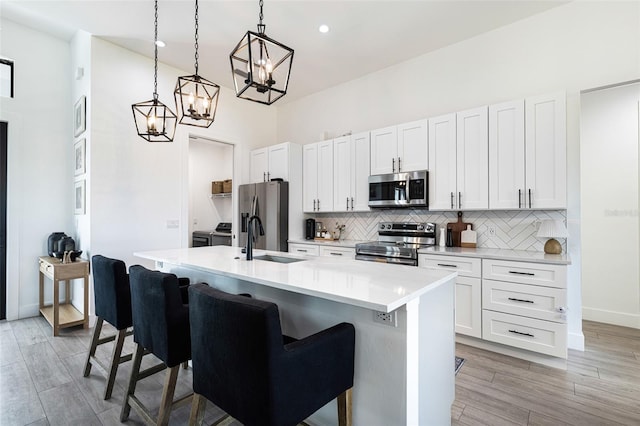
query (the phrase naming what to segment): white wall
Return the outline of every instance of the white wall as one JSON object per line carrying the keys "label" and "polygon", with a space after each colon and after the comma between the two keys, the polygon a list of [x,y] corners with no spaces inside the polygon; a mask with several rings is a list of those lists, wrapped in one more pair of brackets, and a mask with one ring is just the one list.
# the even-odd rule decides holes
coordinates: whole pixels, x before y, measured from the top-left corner
{"label": "white wall", "polygon": [[189,236],[195,230],[213,230],[219,222],[231,222],[233,211],[232,206],[233,198],[212,198],[212,181],[219,181],[231,179],[233,171],[233,145],[193,138],[189,139],[189,209],[190,223]]}
{"label": "white wall", "polygon": [[287,104],[281,105],[278,112],[278,139],[304,144],[319,140],[326,131],[330,138],[348,131],[358,132],[493,103],[562,90],[567,92],[568,222],[569,233],[568,250],[572,260],[569,270],[569,297],[571,309],[569,315],[570,347],[579,348],[583,345],[581,331],[579,153],[579,90],[637,78],[640,74],[640,2],[601,1],[597,2],[573,2],[459,43]]}
{"label": "white wall", "polygon": [[[0,38],[0,55],[14,60],[14,98],[0,98],[0,120],[8,121],[8,137],[7,286],[7,319],[13,319],[38,315],[38,257],[47,254],[47,236],[54,231],[72,232],[72,184],[73,166],[71,160],[73,153],[72,119],[73,104],[70,87],[70,44],[2,18]],[[46,301],[52,302],[50,282],[45,295]]]}

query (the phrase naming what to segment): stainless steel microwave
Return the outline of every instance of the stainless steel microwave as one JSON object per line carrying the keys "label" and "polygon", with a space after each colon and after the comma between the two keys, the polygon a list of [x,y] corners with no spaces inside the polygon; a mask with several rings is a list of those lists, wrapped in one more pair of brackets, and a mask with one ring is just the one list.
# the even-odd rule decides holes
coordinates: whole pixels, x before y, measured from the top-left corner
{"label": "stainless steel microwave", "polygon": [[421,171],[407,172],[391,174],[373,175],[369,177],[369,207],[374,208],[428,207],[428,171]]}

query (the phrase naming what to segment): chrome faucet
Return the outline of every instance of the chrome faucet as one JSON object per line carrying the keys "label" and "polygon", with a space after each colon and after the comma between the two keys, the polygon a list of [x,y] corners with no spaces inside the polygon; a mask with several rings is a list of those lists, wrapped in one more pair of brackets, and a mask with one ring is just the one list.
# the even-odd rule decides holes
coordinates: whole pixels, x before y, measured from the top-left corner
{"label": "chrome faucet", "polygon": [[259,217],[255,215],[249,218],[247,224],[248,229],[247,230],[247,242],[245,250],[246,252],[246,260],[253,260],[253,228],[252,224],[253,220],[257,221],[259,229],[259,235],[264,236],[264,231],[263,226]]}

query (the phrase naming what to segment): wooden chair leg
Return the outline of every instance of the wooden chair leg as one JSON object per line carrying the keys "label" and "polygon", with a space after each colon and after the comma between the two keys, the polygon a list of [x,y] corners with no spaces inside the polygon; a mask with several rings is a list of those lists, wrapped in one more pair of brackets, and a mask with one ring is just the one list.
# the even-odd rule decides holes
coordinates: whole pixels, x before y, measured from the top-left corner
{"label": "wooden chair leg", "polygon": [[113,350],[111,359],[111,363],[107,379],[107,383],[105,391],[104,398],[106,400],[110,399],[112,392],[116,376],[118,367],[120,363],[120,359],[125,338],[127,334],[127,329],[123,329],[118,331]]}
{"label": "wooden chair leg", "polygon": [[341,394],[337,397],[338,415],[338,422],[339,426],[352,426],[352,387]]}
{"label": "wooden chair leg", "polygon": [[123,422],[129,417],[130,409],[129,397],[134,395],[135,390],[138,379],[138,376],[143,355],[145,351],[141,344],[137,344],[136,346],[131,373],[127,390],[125,394],[122,408],[120,416],[120,421]]}
{"label": "wooden chair leg", "polygon": [[188,361],[186,361],[182,363],[183,369],[188,369]]}
{"label": "wooden chair leg", "polygon": [[178,374],[180,366],[178,365],[168,369],[166,374],[165,379],[160,407],[158,416],[157,425],[162,426],[166,426],[168,425],[171,412]]}
{"label": "wooden chair leg", "polygon": [[103,323],[103,319],[97,316],[97,321],[95,326],[86,360],[83,376],[88,377],[90,373],[92,365],[91,362],[91,357],[95,355],[96,349],[97,348],[100,335]]}
{"label": "wooden chair leg", "polygon": [[200,394],[194,393],[189,421],[189,426],[202,426],[204,419],[205,412],[206,406],[206,398]]}

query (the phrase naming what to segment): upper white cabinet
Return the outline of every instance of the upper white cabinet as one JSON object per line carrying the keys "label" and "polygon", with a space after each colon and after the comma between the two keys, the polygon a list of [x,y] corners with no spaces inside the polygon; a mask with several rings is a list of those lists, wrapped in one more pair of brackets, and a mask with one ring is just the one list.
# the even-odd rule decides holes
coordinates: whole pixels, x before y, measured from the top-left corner
{"label": "upper white cabinet", "polygon": [[487,107],[481,107],[453,114],[449,114],[429,119],[429,208],[433,210],[472,209],[488,209],[488,128]]}
{"label": "upper white cabinet", "polygon": [[564,93],[532,97],[522,100],[493,105],[489,109],[489,208],[494,209],[566,209],[566,103]]}
{"label": "upper white cabinet", "polygon": [[309,144],[303,146],[303,208],[304,212],[324,212],[333,211],[333,140],[326,141]]}
{"label": "upper white cabinet", "polygon": [[371,175],[390,173],[396,173],[409,171],[424,170],[428,167],[427,119],[371,131]]}
{"label": "upper white cabinet", "polygon": [[250,158],[251,164],[250,169],[251,183],[266,182],[278,177],[286,181],[290,181],[290,143],[286,142],[279,144],[251,151]]}
{"label": "upper white cabinet", "polygon": [[338,211],[368,211],[368,179],[370,172],[369,166],[370,152],[370,135],[368,131],[359,134],[337,138],[333,140],[333,210]]}

